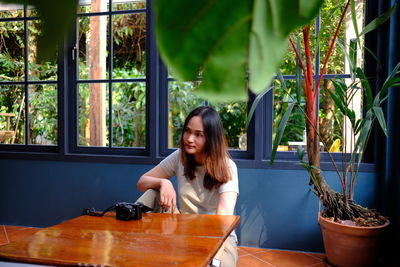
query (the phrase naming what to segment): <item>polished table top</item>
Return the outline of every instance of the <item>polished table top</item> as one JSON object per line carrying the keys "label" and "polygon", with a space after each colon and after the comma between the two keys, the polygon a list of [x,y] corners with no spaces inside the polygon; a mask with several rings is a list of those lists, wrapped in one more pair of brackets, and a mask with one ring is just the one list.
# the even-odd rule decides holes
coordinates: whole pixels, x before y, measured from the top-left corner
{"label": "polished table top", "polygon": [[121,221],[116,219],[112,212],[102,217],[82,216],[39,231],[18,241],[0,247],[0,259],[24,262],[55,265],[140,266],[206,266],[214,256],[226,238],[239,223],[239,216],[221,215],[191,215],[150,213],[143,214],[142,220]]}

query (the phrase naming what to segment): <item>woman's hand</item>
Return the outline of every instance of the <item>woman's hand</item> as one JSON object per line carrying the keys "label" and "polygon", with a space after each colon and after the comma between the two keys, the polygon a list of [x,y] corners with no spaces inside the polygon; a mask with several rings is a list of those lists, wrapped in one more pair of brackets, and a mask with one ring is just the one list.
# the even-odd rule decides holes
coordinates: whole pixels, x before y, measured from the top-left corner
{"label": "woman's hand", "polygon": [[172,211],[175,212],[177,211],[176,206],[176,193],[174,189],[173,185],[169,179],[170,177],[162,168],[160,165],[158,165],[143,175],[139,180],[137,184],[139,191],[145,191],[149,189],[155,189],[160,191],[160,204],[166,211],[172,208]]}
{"label": "woman's hand", "polygon": [[161,179],[160,184],[161,182],[160,191],[160,205],[167,211],[171,209],[174,211],[176,208],[176,193],[174,189],[173,185],[170,180],[166,179]]}

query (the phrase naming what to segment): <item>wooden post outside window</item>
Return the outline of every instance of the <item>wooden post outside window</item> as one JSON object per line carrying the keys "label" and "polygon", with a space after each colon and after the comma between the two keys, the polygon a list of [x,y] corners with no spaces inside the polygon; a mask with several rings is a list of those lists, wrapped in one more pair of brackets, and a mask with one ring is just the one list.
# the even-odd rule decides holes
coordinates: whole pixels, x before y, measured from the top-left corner
{"label": "wooden post outside window", "polygon": [[[107,16],[92,16],[90,19],[90,29],[89,44],[88,48],[89,52],[89,75],[90,80],[98,80],[106,78],[106,57],[107,49],[106,51],[107,37]],[[106,146],[106,83],[89,83],[90,99],[90,109],[89,113],[90,127],[90,146]],[[98,12],[106,10],[107,0],[92,0],[91,5],[92,12]]]}

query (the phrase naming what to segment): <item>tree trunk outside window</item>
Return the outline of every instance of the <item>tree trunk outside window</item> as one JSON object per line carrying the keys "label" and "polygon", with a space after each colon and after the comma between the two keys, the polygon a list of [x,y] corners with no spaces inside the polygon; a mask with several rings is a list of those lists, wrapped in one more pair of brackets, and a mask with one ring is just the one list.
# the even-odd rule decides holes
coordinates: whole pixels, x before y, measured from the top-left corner
{"label": "tree trunk outside window", "polygon": [[[90,19],[89,54],[89,79],[93,80],[106,79],[106,57],[107,29],[106,31],[107,23],[106,16],[92,16]],[[106,96],[105,83],[93,83],[89,84],[90,98],[90,110],[89,114],[90,126],[90,146],[106,146]],[[103,7],[108,3],[104,0],[92,0],[91,5],[92,12],[99,12],[107,8]]]}

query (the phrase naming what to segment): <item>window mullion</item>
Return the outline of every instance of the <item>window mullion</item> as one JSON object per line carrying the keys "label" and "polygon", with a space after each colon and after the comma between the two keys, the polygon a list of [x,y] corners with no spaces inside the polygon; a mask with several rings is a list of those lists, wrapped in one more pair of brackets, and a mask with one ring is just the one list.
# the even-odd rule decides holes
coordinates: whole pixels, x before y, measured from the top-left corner
{"label": "window mullion", "polygon": [[[110,149],[113,145],[113,117],[112,96],[112,92],[113,88],[112,84],[113,74],[113,16],[111,12],[109,10],[109,24],[108,26],[109,34],[108,38],[110,50],[108,59],[109,61],[109,65],[108,86],[108,93],[109,97],[108,101],[109,111],[108,115],[109,123],[108,127],[109,133],[109,142],[108,146]],[[110,0],[110,1],[109,7],[111,11],[112,5],[112,0]]]}
{"label": "window mullion", "polygon": [[159,77],[159,55],[157,50],[155,38],[153,5],[152,1],[146,1],[146,23],[147,33],[146,50],[149,56],[145,58],[147,62],[146,77],[146,150],[148,151],[150,158],[154,159],[158,157],[160,149],[159,145],[160,133],[160,115],[165,114],[160,111]]}
{"label": "window mullion", "polygon": [[25,37],[24,44],[25,42],[24,51],[25,55],[24,62],[24,70],[25,74],[24,78],[25,94],[25,109],[24,107],[25,113],[25,146],[29,145],[30,135],[29,126],[30,128],[29,117],[29,95],[28,74],[28,62],[29,64],[28,56],[29,58],[28,51],[29,51],[28,46],[28,25],[27,14],[28,10],[27,9],[27,5],[24,5],[24,39]]}

